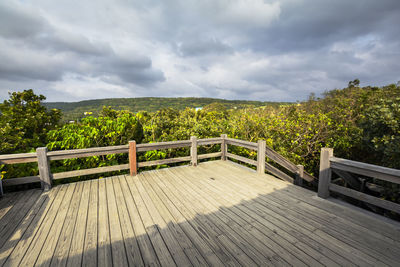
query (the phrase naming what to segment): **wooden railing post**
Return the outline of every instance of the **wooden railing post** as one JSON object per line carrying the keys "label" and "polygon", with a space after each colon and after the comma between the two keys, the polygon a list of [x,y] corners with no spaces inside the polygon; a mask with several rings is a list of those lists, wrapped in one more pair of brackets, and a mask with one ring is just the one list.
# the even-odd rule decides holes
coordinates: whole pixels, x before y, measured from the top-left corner
{"label": "wooden railing post", "polygon": [[190,152],[191,158],[191,165],[193,166],[197,166],[198,157],[197,156],[197,137],[195,136],[191,136],[190,141],[191,139],[191,148]]}
{"label": "wooden railing post", "polygon": [[296,173],[294,183],[299,186],[302,186],[303,182],[304,172],[304,166],[302,165],[297,165],[298,169],[298,171]]}
{"label": "wooden railing post", "polygon": [[136,145],[136,141],[134,140],[130,141],[129,142],[129,161],[130,175],[133,176],[137,175],[137,156]]}
{"label": "wooden railing post", "polygon": [[318,196],[322,198],[328,198],[330,194],[329,193],[329,184],[330,186],[332,172],[330,168],[330,157],[333,157],[333,149],[331,148],[322,148],[321,150],[320,163],[319,179],[318,186]]}
{"label": "wooden railing post", "polygon": [[2,180],[0,177],[0,197],[2,197],[4,193],[3,190],[2,184]]}
{"label": "wooden railing post", "polygon": [[47,147],[40,147],[36,149],[36,150],[38,161],[39,174],[41,183],[41,186],[44,191],[47,191],[51,189],[52,183],[52,173],[51,175],[49,160],[47,156]]}
{"label": "wooden railing post", "polygon": [[226,141],[227,135],[225,134],[221,134],[222,141],[221,144],[221,151],[222,155],[221,156],[221,160],[224,160],[224,162],[227,158],[227,145]]}
{"label": "wooden railing post", "polygon": [[265,172],[265,166],[266,148],[266,141],[264,140],[260,140],[258,141],[257,158],[257,172],[261,174],[264,174]]}

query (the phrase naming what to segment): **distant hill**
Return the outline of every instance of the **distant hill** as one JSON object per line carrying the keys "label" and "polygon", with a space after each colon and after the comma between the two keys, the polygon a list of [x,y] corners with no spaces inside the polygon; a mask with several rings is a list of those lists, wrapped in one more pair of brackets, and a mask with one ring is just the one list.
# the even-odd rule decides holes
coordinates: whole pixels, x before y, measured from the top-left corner
{"label": "distant hill", "polygon": [[253,106],[253,107],[268,106],[273,106],[277,107],[283,104],[289,104],[286,102],[268,102],[258,101],[236,100],[230,100],[211,98],[196,98],[192,97],[182,98],[142,97],[144,98],[117,98],[105,99],[89,100],[77,102],[45,102],[44,105],[49,109],[58,108],[56,109],[61,109],[64,115],[64,120],[75,120],[83,117],[84,112],[93,112],[94,116],[98,115],[103,106],[110,106],[114,109],[119,110],[128,110],[132,112],[144,111],[153,112],[165,108],[185,109],[187,107],[191,108],[202,107],[215,102],[223,104],[227,109],[238,108],[238,109]]}

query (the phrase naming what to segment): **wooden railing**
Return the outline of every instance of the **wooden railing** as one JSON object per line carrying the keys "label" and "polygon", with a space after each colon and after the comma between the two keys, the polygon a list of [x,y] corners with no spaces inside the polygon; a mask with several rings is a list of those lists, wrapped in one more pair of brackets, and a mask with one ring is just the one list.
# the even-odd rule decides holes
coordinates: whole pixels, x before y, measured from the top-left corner
{"label": "wooden railing", "polygon": [[328,198],[330,195],[330,191],[353,198],[378,207],[395,212],[400,214],[400,204],[399,204],[386,200],[349,188],[337,185],[331,182],[332,172],[336,173],[341,177],[346,180],[346,182],[354,187],[358,187],[359,181],[357,177],[353,174],[365,176],[397,184],[400,184],[400,170],[349,160],[335,157],[333,155],[333,149],[329,148],[322,148],[321,152],[320,167],[318,190],[318,196],[322,198]]}
{"label": "wooden railing", "polygon": [[[224,134],[216,138],[198,139],[192,135],[190,140],[138,144],[134,141],[130,141],[127,145],[68,150],[48,151],[46,147],[37,148],[36,153],[29,153],[0,155],[0,164],[10,164],[38,162],[39,171],[39,175],[26,177],[3,179],[3,186],[9,186],[40,182],[43,190],[47,191],[51,188],[53,180],[117,171],[130,169],[130,175],[137,175],[137,168],[190,161],[191,166],[196,166],[199,160],[221,157],[222,160],[232,159],[252,165],[257,166],[257,171],[260,173],[268,172],[284,180],[300,184],[303,179],[307,181],[313,181],[315,178],[304,171],[303,166],[294,164],[267,146],[263,140],[258,141],[258,143],[229,138]],[[52,173],[50,169],[50,161],[77,158],[114,154],[120,154],[122,153],[128,153],[129,157],[129,163],[117,165],[64,172]],[[190,147],[190,156],[165,159],[141,162],[137,162],[137,153],[140,152],[184,147]],[[228,153],[228,145],[239,146],[251,150],[257,151],[257,161],[230,153]],[[215,144],[221,144],[221,151],[207,154],[197,154],[197,146],[212,145]],[[290,172],[295,174],[295,179],[281,170],[265,162],[267,157]],[[0,182],[0,196],[2,193],[2,188]]]}

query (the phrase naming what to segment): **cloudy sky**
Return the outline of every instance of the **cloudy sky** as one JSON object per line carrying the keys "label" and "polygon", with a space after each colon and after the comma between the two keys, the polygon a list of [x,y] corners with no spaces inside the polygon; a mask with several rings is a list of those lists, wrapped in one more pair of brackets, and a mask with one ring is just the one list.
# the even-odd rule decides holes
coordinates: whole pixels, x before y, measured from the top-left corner
{"label": "cloudy sky", "polygon": [[276,101],[293,101],[306,99],[311,92],[319,94],[326,90],[345,87],[349,81],[357,78],[361,80],[361,85],[383,85],[397,82],[400,78],[400,0],[238,0],[99,0],[93,1],[71,0],[0,1],[0,100],[8,98],[8,92],[32,88],[38,93],[44,94],[49,101],[74,101],[88,99],[118,97],[164,96],[173,97],[187,96]]}

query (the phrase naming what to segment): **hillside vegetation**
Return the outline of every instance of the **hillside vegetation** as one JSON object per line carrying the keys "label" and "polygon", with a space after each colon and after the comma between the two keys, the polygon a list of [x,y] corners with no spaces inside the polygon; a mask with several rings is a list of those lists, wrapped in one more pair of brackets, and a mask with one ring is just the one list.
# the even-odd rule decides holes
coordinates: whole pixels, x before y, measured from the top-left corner
{"label": "hillside vegetation", "polygon": [[84,116],[85,112],[92,112],[92,116],[97,116],[101,113],[103,106],[106,106],[116,110],[126,110],[132,112],[137,112],[141,111],[154,112],[161,109],[168,108],[172,108],[180,110],[187,108],[194,108],[203,107],[212,103],[221,103],[225,108],[229,109],[250,107],[269,106],[278,107],[283,104],[288,104],[288,102],[267,102],[257,101],[235,100],[230,100],[211,98],[193,98],[195,97],[177,98],[149,97],[145,97],[141,98],[117,98],[105,99],[91,100],[76,102],[45,102],[43,103],[49,110],[54,109],[60,109],[63,114],[63,120],[67,121],[80,119]]}
{"label": "hillside vegetation", "polygon": [[[306,170],[311,174],[318,175],[320,151],[322,147],[330,147],[334,149],[335,156],[400,169],[400,87],[392,84],[384,87],[359,87],[357,80],[350,83],[347,88],[334,90],[325,93],[322,98],[311,97],[306,101],[296,104],[277,106],[244,107],[240,109],[229,109],[222,103],[212,103],[208,105],[193,103],[194,106],[204,106],[203,110],[170,108],[166,108],[152,112],[143,111],[135,113],[128,111],[117,111],[110,107],[103,107],[98,116],[87,115],[75,123],[61,123],[59,110],[44,110],[42,104],[43,96],[36,97],[31,90],[12,94],[9,100],[0,105],[0,153],[13,153],[34,151],[37,146],[46,146],[52,150],[94,147],[126,144],[130,140],[135,140],[139,143],[188,139],[193,135],[199,138],[216,137],[224,133],[231,137],[255,142],[260,139],[266,140],[267,145],[295,163],[304,165]],[[51,163],[54,172],[126,163],[128,159],[126,154],[78,159],[70,159]],[[4,178],[34,175],[38,172],[36,164],[0,166]],[[151,151],[139,154],[139,160],[152,160],[177,156],[188,155],[189,149],[171,149],[160,151]],[[366,178],[368,182],[380,185],[383,189],[378,194],[382,198],[400,203],[399,185],[377,181],[371,178]],[[242,148],[228,148],[234,153],[255,159],[257,154]],[[199,153],[218,151],[218,146],[200,147]],[[83,177],[76,179],[87,179]]]}

